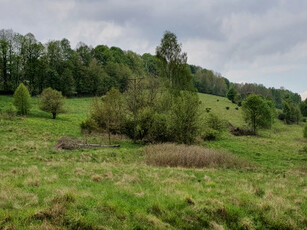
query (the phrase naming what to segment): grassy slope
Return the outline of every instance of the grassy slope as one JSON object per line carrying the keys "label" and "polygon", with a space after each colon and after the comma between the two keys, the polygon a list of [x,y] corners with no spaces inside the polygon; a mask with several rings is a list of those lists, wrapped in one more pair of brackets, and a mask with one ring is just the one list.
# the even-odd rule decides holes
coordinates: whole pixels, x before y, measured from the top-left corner
{"label": "grassy slope", "polygon": [[[221,229],[221,225],[227,229],[307,229],[307,201],[306,154],[300,154],[299,151],[305,144],[302,139],[302,127],[297,125],[289,126],[277,122],[271,131],[261,131],[259,137],[236,137],[226,134],[219,141],[206,143],[207,147],[227,149],[258,165],[256,169],[191,169],[151,167],[143,164],[142,146],[134,145],[127,141],[119,140],[122,147],[118,149],[98,149],[67,151],[55,151],[51,149],[61,136],[80,137],[79,123],[85,118],[91,99],[84,98],[67,100],[67,113],[59,116],[56,120],[52,120],[50,115],[37,110],[37,101],[33,98],[34,107],[28,117],[9,120],[0,118],[0,228],[13,226],[17,229],[55,229],[61,227],[72,229],[100,228],[104,229],[158,228],[156,229],[171,228],[200,229],[204,228]],[[203,102],[203,108],[209,107],[215,112],[235,125],[243,125],[241,113],[227,99],[208,95],[200,95]],[[12,101],[11,97],[0,96],[0,108],[7,105]],[[190,198],[194,201],[194,205],[189,202]],[[231,110],[225,110],[226,105]]]}

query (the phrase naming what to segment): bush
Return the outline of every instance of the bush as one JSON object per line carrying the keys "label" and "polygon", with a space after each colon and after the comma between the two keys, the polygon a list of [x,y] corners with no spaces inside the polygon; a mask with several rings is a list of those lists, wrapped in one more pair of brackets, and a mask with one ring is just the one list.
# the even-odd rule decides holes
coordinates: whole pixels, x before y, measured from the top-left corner
{"label": "bush", "polygon": [[304,138],[306,138],[307,140],[307,124],[305,124],[303,134]]}
{"label": "bush", "polygon": [[151,127],[148,132],[148,141],[157,143],[166,142],[170,140],[170,135],[167,128],[167,118],[166,114],[161,114],[155,113],[153,117],[153,121]]}
{"label": "bush", "polygon": [[225,121],[221,119],[216,115],[211,113],[206,117],[204,127],[204,132],[202,136],[204,140],[216,140],[226,129],[227,125],[226,121]]}
{"label": "bush", "polygon": [[256,134],[257,129],[260,128],[266,128],[270,129],[274,121],[275,113],[275,107],[272,101],[264,99],[264,98],[258,95],[252,94],[251,93],[243,102],[242,109],[245,121],[251,127],[253,132]]}
{"label": "bush", "polygon": [[18,87],[14,93],[14,105],[16,108],[19,114],[23,115],[27,115],[31,107],[30,100],[31,98],[28,90],[25,86],[25,85],[21,83]]}
{"label": "bush", "polygon": [[63,106],[65,103],[65,99],[60,91],[54,90],[51,88],[47,88],[46,90],[45,88],[40,96],[40,103],[39,108],[44,111],[47,112],[52,113],[53,117],[53,119],[55,119],[57,114],[59,113],[63,113],[64,111]]}
{"label": "bush", "polygon": [[91,118],[86,119],[85,121],[81,122],[80,126],[81,130],[81,133],[86,134],[90,134],[98,130],[98,126],[96,122]]}
{"label": "bush", "polygon": [[152,145],[146,146],[143,150],[146,156],[146,163],[149,165],[169,167],[177,167],[196,168],[211,167],[215,168],[219,167],[226,168],[240,168],[244,167],[251,166],[249,163],[227,152],[218,151],[213,149],[206,149],[202,147],[198,146],[192,146],[169,144],[161,144],[157,145]]}
{"label": "bush", "polygon": [[194,142],[196,137],[199,133],[200,129],[200,125],[199,123],[200,119],[200,115],[199,106],[200,102],[197,94],[192,92],[182,91],[179,95],[174,98],[174,101],[170,111],[170,115],[168,117],[168,126],[170,134],[172,134],[172,141],[179,143],[190,144]]}
{"label": "bush", "polygon": [[229,110],[231,108],[227,106],[226,109],[227,110]]}

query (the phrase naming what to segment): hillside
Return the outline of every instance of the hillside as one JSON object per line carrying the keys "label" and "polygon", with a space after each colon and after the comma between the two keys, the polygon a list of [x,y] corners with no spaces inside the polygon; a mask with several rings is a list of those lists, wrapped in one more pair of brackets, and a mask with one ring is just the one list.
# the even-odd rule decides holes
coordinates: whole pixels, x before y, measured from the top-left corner
{"label": "hillside", "polygon": [[[0,229],[166,229],[302,229],[307,228],[307,153],[301,151],[307,144],[302,138],[302,124],[288,126],[277,120],[271,130],[260,131],[259,136],[246,136],[236,137],[227,132],[217,141],[201,142],[201,146],[227,151],[248,163],[249,167],[213,167],[193,169],[150,166],[146,164],[146,157],[143,151],[146,147],[141,144],[133,145],[131,141],[120,137],[116,137],[113,142],[122,145],[117,149],[102,149],[54,150],[54,146],[61,137],[66,136],[81,138],[80,124],[87,116],[88,109],[91,104],[91,98],[81,98],[67,99],[66,113],[61,115],[55,120],[51,120],[51,115],[38,110],[36,98],[31,98],[34,106],[28,117],[15,117],[11,119],[4,116],[0,118]],[[235,126],[244,126],[240,108],[236,110],[236,106],[223,97],[200,94],[204,115],[207,108]],[[0,110],[4,110],[12,101],[12,97],[0,95]],[[95,137],[98,142],[100,137]]]}

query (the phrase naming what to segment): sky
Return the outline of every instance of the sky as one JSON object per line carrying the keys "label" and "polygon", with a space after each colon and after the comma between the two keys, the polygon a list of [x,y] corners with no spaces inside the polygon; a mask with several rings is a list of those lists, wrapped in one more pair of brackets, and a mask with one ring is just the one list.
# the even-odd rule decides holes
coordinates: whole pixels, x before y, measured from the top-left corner
{"label": "sky", "polygon": [[125,50],[131,50],[140,54],[148,52],[154,54],[156,48],[160,43],[163,33],[167,30],[176,34],[184,52],[188,53],[188,63],[200,66],[220,73],[231,81],[255,83],[277,88],[284,87],[301,94],[303,98],[307,98],[307,0],[187,0],[42,0],[0,0],[0,29],[12,29],[20,34],[33,33],[38,40],[44,43],[49,41],[65,38],[69,39],[73,48],[81,41],[94,47],[99,44],[111,46],[117,46]]}

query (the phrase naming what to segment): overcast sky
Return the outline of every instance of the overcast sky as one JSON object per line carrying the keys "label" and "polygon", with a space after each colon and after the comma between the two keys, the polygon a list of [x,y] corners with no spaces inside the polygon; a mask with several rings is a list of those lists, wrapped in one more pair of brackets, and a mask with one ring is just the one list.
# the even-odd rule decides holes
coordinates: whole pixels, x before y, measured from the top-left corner
{"label": "overcast sky", "polygon": [[155,47],[159,44],[164,32],[168,30],[175,33],[183,46],[183,50],[188,53],[188,62],[218,72],[234,82],[250,82],[261,83],[266,86],[278,88],[282,86],[307,96],[307,0],[155,0],[149,1],[143,0],[30,0],[0,0],[0,29],[11,29],[22,34],[33,33],[40,42],[57,39],[68,38],[73,48],[80,41],[92,46],[103,44],[110,46],[117,46],[125,50],[132,50],[140,54],[147,52],[155,54]]}

